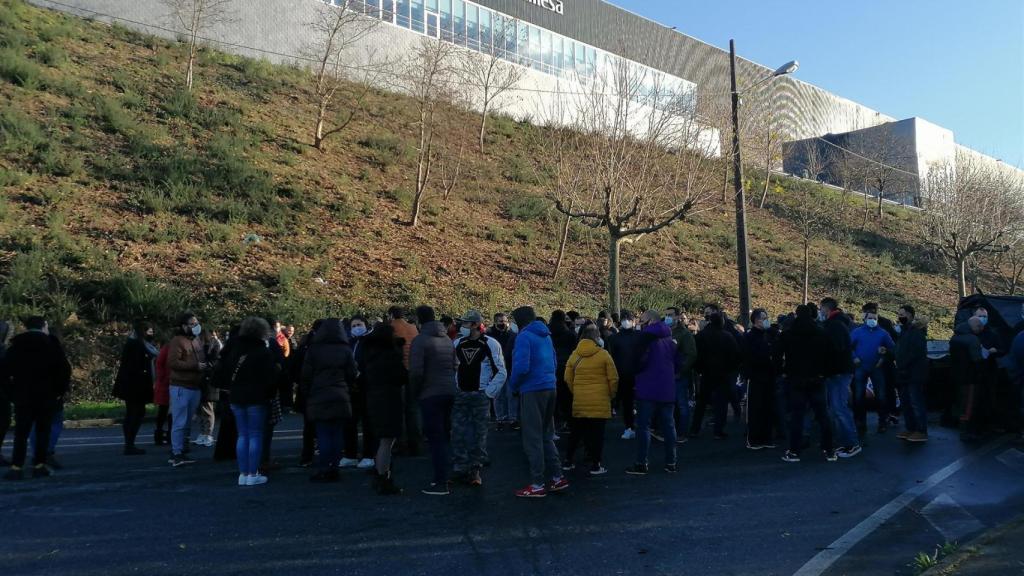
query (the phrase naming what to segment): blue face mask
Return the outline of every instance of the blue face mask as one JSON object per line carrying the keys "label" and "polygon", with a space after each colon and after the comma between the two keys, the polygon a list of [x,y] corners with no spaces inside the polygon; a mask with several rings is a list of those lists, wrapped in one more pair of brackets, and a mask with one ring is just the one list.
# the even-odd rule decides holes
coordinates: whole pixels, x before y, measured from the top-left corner
{"label": "blue face mask", "polygon": [[361,337],[363,336],[368,332],[365,326],[358,325],[351,328],[351,333],[353,337]]}
{"label": "blue face mask", "polygon": [[674,317],[670,316],[665,316],[664,319],[664,323],[669,326],[672,326],[674,323]]}
{"label": "blue face mask", "polygon": [[876,328],[878,323],[877,319],[867,319],[865,323],[870,328]]}
{"label": "blue face mask", "polygon": [[988,321],[988,317],[986,316],[980,316],[979,319],[982,326],[987,326]]}

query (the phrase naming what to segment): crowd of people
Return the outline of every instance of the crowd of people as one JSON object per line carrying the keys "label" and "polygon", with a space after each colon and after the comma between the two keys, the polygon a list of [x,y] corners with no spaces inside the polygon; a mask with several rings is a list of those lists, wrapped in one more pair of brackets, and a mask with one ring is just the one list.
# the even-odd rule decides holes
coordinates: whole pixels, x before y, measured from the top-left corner
{"label": "crowd of people", "polygon": [[[514,495],[531,499],[569,488],[568,473],[581,465],[589,476],[608,474],[604,453],[607,422],[619,415],[625,427],[621,439],[635,442],[635,460],[621,464],[629,475],[649,474],[652,441],[661,443],[663,471],[678,472],[677,447],[709,430],[715,440],[726,438],[730,410],[745,421],[746,446],[752,450],[770,449],[784,441],[783,461],[799,463],[817,429],[822,459],[855,458],[863,449],[871,408],[877,415],[875,434],[883,434],[904,419],[898,438],[917,445],[929,441],[925,388],[928,380],[927,321],[909,305],[900,306],[896,323],[880,315],[877,304],[865,303],[856,319],[830,297],[775,318],[759,308],[738,324],[713,303],[705,306],[699,319],[690,319],[677,308],[597,314],[595,318],[557,310],[544,320],[528,305],[487,319],[474,309],[457,318],[437,317],[434,308],[419,305],[410,317],[402,307],[392,307],[384,319],[361,316],[318,320],[300,340],[293,327],[259,317],[248,317],[221,337],[191,312],[182,313],[166,343],[150,323],[138,321],[124,346],[112,393],[124,402],[124,455],[145,454],[136,441],[149,404],[157,405],[154,445],[169,445],[171,467],[193,464],[192,446],[212,447],[215,460],[237,460],[239,486],[260,486],[279,465],[270,450],[275,428],[289,409],[304,416],[299,465],[313,468],[312,483],[338,482],[343,467],[372,471],[375,490],[384,495],[401,493],[391,471],[394,456],[419,456],[426,444],[433,467],[422,493],[440,496],[449,494],[455,482],[480,487],[491,460],[486,439],[491,429],[519,433],[529,469],[529,482]],[[40,316],[26,319],[23,331],[5,344],[13,327],[0,321],[0,446],[14,413],[14,450],[5,479],[23,479],[29,441],[33,447],[32,477],[48,476],[57,463],[53,453],[72,372],[60,341]],[[991,335],[983,306],[957,329],[950,345],[958,384],[964,389],[962,435],[975,440],[990,431],[993,386],[998,377],[1015,385],[1014,421],[1019,426],[1024,360],[1024,320],[1009,348]]]}

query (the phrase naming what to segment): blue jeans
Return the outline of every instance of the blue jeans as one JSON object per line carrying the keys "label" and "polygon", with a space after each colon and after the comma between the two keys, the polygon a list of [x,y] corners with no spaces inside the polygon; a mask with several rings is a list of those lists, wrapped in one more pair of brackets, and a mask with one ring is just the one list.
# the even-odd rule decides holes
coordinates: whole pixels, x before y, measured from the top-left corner
{"label": "blue jeans", "polygon": [[828,410],[835,433],[836,444],[841,447],[852,447],[859,444],[852,412],[849,405],[852,374],[840,374],[828,377],[824,380],[828,402]]}
{"label": "blue jeans", "polygon": [[251,475],[257,474],[261,460],[264,428],[267,416],[268,407],[264,405],[247,405],[231,404],[231,409],[235,418],[238,436],[236,444],[236,454],[240,474]]}
{"label": "blue jeans", "polygon": [[190,435],[191,422],[201,400],[201,390],[177,386],[172,384],[169,389],[172,417],[172,427],[171,436],[172,454],[181,455],[184,451],[188,439]]}
{"label": "blue jeans", "polygon": [[[48,443],[48,454],[54,453],[61,433],[63,431],[64,411],[64,407],[62,403],[53,415],[50,429],[50,433]],[[36,443],[36,434],[34,426],[30,434],[29,441],[33,451]]]}
{"label": "blue jeans", "polygon": [[337,469],[343,453],[343,421],[339,419],[330,421],[315,421],[316,434],[319,451],[319,468],[323,471],[327,471]]}
{"label": "blue jeans", "polygon": [[665,465],[676,464],[676,432],[673,415],[675,402],[662,402],[638,399],[636,402],[637,406],[636,432],[637,444],[637,464],[647,464],[651,439],[650,430],[652,418],[656,417],[664,438],[665,458]]}
{"label": "blue jeans", "polygon": [[900,387],[903,404],[902,408],[905,421],[905,428],[907,432],[916,432],[927,433],[927,406],[923,379],[906,379]]}
{"label": "blue jeans", "polygon": [[494,400],[494,408],[497,422],[501,423],[510,422],[518,422],[520,418],[519,411],[519,404],[518,399],[514,398],[509,386],[505,386]]}
{"label": "blue jeans", "polygon": [[856,368],[854,379],[854,419],[858,426],[865,426],[867,413],[866,392],[868,378],[870,378],[878,405],[879,426],[883,425],[888,412],[886,398],[886,383],[884,369],[880,367],[862,365]]}

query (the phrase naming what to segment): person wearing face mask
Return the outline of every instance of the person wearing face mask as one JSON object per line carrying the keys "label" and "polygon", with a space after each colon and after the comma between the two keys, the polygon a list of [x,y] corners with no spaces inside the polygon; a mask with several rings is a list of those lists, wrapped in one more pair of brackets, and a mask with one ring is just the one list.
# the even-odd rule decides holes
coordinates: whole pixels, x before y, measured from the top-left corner
{"label": "person wearing face mask", "polygon": [[711,313],[706,319],[706,325],[696,337],[697,361],[694,367],[701,377],[701,386],[690,430],[692,437],[697,437],[702,424],[705,407],[709,402],[713,405],[714,419],[714,438],[718,440],[727,438],[725,430],[730,391],[736,380],[736,375],[741,365],[741,353],[735,336],[726,329],[725,318],[721,313]]}
{"label": "person wearing face mask", "polygon": [[854,375],[853,352],[850,335],[851,323],[834,298],[826,297],[820,301],[819,319],[824,317],[823,328],[828,339],[828,350],[825,363],[826,373],[825,383],[829,407],[829,412],[835,431],[838,447],[837,454],[841,459],[855,456],[862,451],[857,434],[852,411],[850,407],[850,384]]}
{"label": "person wearing face mask", "polygon": [[171,443],[172,453],[169,463],[174,467],[191,464],[196,461],[188,456],[187,442],[190,435],[191,423],[201,401],[204,381],[204,374],[209,368],[204,344],[201,338],[202,327],[194,312],[185,312],[179,316],[177,332],[169,344],[168,363],[170,370],[170,388],[172,423]]}
{"label": "person wearing face mask", "polygon": [[460,338],[455,342],[456,376],[457,387],[452,410],[452,443],[453,467],[456,477],[473,486],[482,486],[481,470],[488,458],[486,446],[490,401],[502,392],[507,376],[503,353],[500,344],[483,333],[481,313],[471,309],[460,320]]}
{"label": "person wearing face mask", "polygon": [[675,344],[671,338],[671,332],[656,310],[649,310],[641,316],[643,326],[637,350],[638,358],[638,370],[636,378],[637,426],[637,454],[636,463],[626,470],[629,475],[646,475],[648,471],[648,453],[650,446],[652,422],[658,422],[664,439],[665,471],[672,474],[677,471],[674,411],[676,397],[675,378],[679,360]]}
{"label": "person wearing face mask", "polygon": [[927,424],[927,407],[924,389],[928,376],[927,339],[927,318],[917,317],[914,308],[906,303],[898,311],[898,319],[901,329],[895,348],[895,358],[899,391],[905,405],[903,411],[905,422],[905,430],[896,437],[915,443],[922,443],[928,441]]}
{"label": "person wearing face mask", "polygon": [[607,349],[613,358],[619,378],[618,391],[618,406],[624,422],[625,429],[621,437],[624,440],[635,440],[635,380],[638,362],[638,350],[640,334],[635,328],[634,314],[628,310],[621,311],[620,331],[608,338]]}
{"label": "person wearing face mask", "polygon": [[[891,348],[889,353],[883,357],[882,370],[885,383],[884,391],[885,403],[884,409],[886,416],[885,420],[887,427],[899,424],[898,396],[896,385],[894,355]],[[898,336],[895,323],[890,319],[880,313],[878,303],[868,302],[862,306],[861,314],[873,313],[877,315],[878,327],[884,330],[895,343]]]}
{"label": "person wearing face mask", "polygon": [[982,329],[978,336],[982,346],[984,359],[980,385],[988,389],[987,399],[990,404],[981,411],[990,415],[991,424],[998,428],[1012,428],[1015,424],[1013,416],[1006,411],[1010,405],[1017,405],[1016,401],[1011,399],[1009,382],[1004,373],[1005,357],[1007,352],[1006,345],[1000,335],[989,322],[989,311],[984,307],[977,307],[972,315],[980,321]]}
{"label": "person wearing face mask", "polygon": [[767,311],[759,308],[753,311],[750,316],[751,328],[744,336],[745,352],[745,361],[742,372],[748,383],[748,408],[747,447],[752,450],[758,450],[766,448],[774,448],[774,426],[777,419],[774,411],[775,401],[775,392],[776,368],[773,361],[774,353],[772,339],[768,336],[772,325]]}
{"label": "person wearing face mask", "polygon": [[[512,431],[519,430],[519,404],[513,397],[507,385],[493,402],[496,419],[497,430],[501,431],[507,425]],[[515,343],[516,335],[511,329],[508,316],[504,313],[496,313],[493,318],[493,324],[486,334],[490,338],[496,340],[501,347],[504,361],[506,368],[510,368]]]}
{"label": "person wearing face mask", "polygon": [[677,443],[682,444],[687,440],[690,415],[690,398],[693,380],[693,368],[697,359],[697,347],[695,338],[686,323],[678,307],[669,307],[664,310],[664,322],[670,327],[672,338],[676,345],[678,360],[678,367],[675,379],[676,389],[676,399],[674,413]]}
{"label": "person wearing face mask", "polygon": [[[352,406],[352,418],[345,420],[344,441],[344,455],[339,464],[341,468],[357,468],[363,470],[374,468],[374,456],[379,448],[367,407],[364,367],[365,363],[363,357],[362,342],[369,332],[366,319],[358,315],[352,318],[349,325],[350,341],[358,371],[358,375],[350,391]],[[362,459],[359,458],[359,431],[362,427]]]}
{"label": "person wearing face mask", "polygon": [[961,440],[968,442],[980,440],[986,431],[987,421],[987,414],[982,414],[977,405],[986,405],[988,390],[977,386],[985,369],[981,343],[978,334],[984,329],[979,318],[972,317],[955,328],[954,335],[950,340],[951,379],[956,387],[960,408]]}
{"label": "person wearing face mask", "polygon": [[599,346],[600,334],[598,326],[591,324],[582,331],[580,343],[570,357],[566,367],[565,379],[573,397],[571,428],[563,471],[569,471],[575,469],[575,452],[582,443],[590,460],[589,474],[597,476],[608,472],[602,465],[605,424],[611,417],[611,403],[617,390],[618,376],[612,357]]}
{"label": "person wearing face mask", "polygon": [[113,395],[125,402],[125,416],[123,424],[124,447],[123,451],[125,455],[145,455],[145,450],[137,447],[135,442],[145,414],[147,404],[152,403],[155,378],[155,361],[159,354],[159,350],[155,344],[154,328],[145,321],[137,321],[122,351],[121,358],[113,389]]}
{"label": "person wearing face mask", "polygon": [[884,367],[887,358],[895,348],[895,343],[886,330],[879,325],[878,313],[866,312],[863,317],[864,324],[855,329],[850,335],[855,370],[854,375],[854,418],[859,436],[864,437],[867,426],[867,384],[870,379],[877,403],[878,420],[877,433],[884,433],[887,428],[888,407],[887,396],[888,390]]}

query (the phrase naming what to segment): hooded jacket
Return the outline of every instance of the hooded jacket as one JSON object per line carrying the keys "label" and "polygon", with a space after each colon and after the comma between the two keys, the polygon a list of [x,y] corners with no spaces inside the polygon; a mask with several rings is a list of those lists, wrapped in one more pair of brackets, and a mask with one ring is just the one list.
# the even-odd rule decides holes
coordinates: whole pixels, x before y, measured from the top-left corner
{"label": "hooded jacket", "polygon": [[585,338],[580,340],[578,346],[568,359],[564,375],[567,386],[573,395],[572,416],[579,418],[596,418],[607,419],[611,418],[611,402],[616,393],[618,385],[618,374],[614,363],[609,353],[601,348],[592,340]]}
{"label": "hooded jacket", "polygon": [[550,331],[540,320],[534,320],[519,332],[513,352],[513,362],[509,386],[513,393],[525,393],[556,390],[556,359]]}
{"label": "hooded jacket", "polygon": [[679,358],[676,353],[676,344],[672,341],[670,328],[662,320],[647,326],[641,331],[640,366],[635,385],[635,399],[662,402],[674,402],[676,397],[675,374]]}
{"label": "hooded jacket", "polygon": [[231,404],[246,405],[268,405],[277,390],[277,382],[280,366],[274,353],[263,339],[248,335],[241,335],[233,337],[226,348],[227,352],[217,367],[218,388],[229,390]]}
{"label": "hooded jacket", "polygon": [[928,319],[923,317],[917,317],[909,326],[903,329],[896,343],[895,352],[895,359],[898,378],[904,381],[923,382],[927,380],[928,374],[927,341],[927,331]]}
{"label": "hooded jacket", "polygon": [[351,418],[352,412],[350,388],[356,377],[356,369],[354,360],[342,322],[338,319],[328,319],[323,322],[317,331],[308,350],[303,364],[301,388],[305,402],[305,414],[308,419],[314,421],[331,421]]}
{"label": "hooded jacket", "polygon": [[606,342],[606,348],[614,361],[620,378],[632,380],[635,376],[638,369],[639,353],[638,349],[640,345],[641,335],[640,331],[632,329],[623,329],[608,338]]}
{"label": "hooded jacket", "polygon": [[[421,331],[412,341],[409,358],[409,373],[411,389],[416,398],[421,399],[437,396],[454,396],[456,387],[455,370],[456,363],[454,347],[441,322],[433,321],[423,325]],[[396,337],[403,338],[396,326],[395,333]]]}
{"label": "hooded jacket", "polygon": [[741,363],[741,356],[736,338],[728,328],[720,328],[709,324],[696,336],[697,358],[695,369],[707,379],[717,381],[728,378],[731,374],[735,374]]}
{"label": "hooded jacket", "polygon": [[160,352],[150,343],[134,335],[127,340],[123,349],[113,389],[113,395],[128,402],[137,403],[149,403],[153,401],[155,378],[155,361]]}
{"label": "hooded jacket", "polygon": [[781,333],[779,356],[781,366],[790,386],[801,389],[809,389],[822,384],[826,369],[825,362],[829,347],[824,330],[816,325],[812,319],[797,317],[790,328]]}

